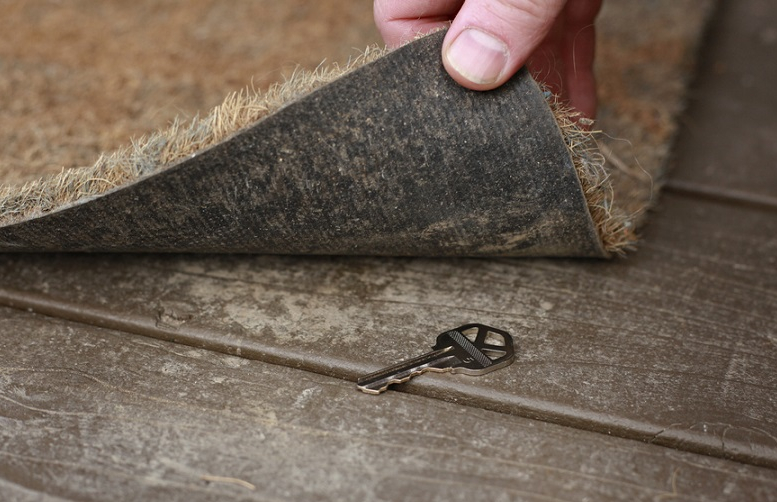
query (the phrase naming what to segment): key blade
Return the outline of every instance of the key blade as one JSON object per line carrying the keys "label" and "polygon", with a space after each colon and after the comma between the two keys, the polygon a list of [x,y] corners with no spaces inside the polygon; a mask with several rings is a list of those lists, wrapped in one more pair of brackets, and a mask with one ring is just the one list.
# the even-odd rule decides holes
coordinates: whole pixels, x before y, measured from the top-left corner
{"label": "key blade", "polygon": [[441,372],[451,371],[460,361],[452,351],[453,347],[447,346],[422,355],[418,357],[406,360],[362,377],[357,380],[357,387],[362,391],[369,394],[379,394],[386,390],[389,385],[406,382],[413,377],[428,371]]}

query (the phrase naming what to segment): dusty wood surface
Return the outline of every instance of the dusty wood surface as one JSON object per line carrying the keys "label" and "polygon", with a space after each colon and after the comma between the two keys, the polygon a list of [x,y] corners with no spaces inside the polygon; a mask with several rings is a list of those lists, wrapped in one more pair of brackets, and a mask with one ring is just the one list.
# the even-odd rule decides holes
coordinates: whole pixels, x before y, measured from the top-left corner
{"label": "dusty wood surface", "polygon": [[512,331],[520,348],[516,365],[483,377],[427,376],[409,385],[409,390],[436,397],[769,466],[777,466],[777,370],[773,318],[777,305],[777,255],[772,237],[777,231],[777,220],[762,211],[668,196],[645,237],[645,247],[636,257],[611,263],[539,260],[454,260],[272,257],[264,256],[6,256],[0,268],[4,280],[3,302],[48,313],[349,379],[428,349],[438,332],[468,322],[481,322]]}
{"label": "dusty wood surface", "polygon": [[297,370],[0,308],[0,444],[0,490],[14,500],[36,500],[43,496],[71,500],[105,500],[108,493],[122,493],[122,500],[452,500],[715,500],[767,500],[777,489],[777,481],[770,470],[396,392],[376,397],[359,393],[352,383]]}

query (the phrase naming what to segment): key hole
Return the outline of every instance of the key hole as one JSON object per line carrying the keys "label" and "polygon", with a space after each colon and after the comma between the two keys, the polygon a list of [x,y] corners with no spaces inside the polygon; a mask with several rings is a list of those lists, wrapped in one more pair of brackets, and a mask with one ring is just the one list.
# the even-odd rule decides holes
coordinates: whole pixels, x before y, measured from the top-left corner
{"label": "key hole", "polygon": [[[490,330],[487,331],[485,339],[483,343],[495,347],[506,347],[506,342],[503,336]],[[496,348],[481,347],[480,350],[493,361],[506,355],[506,350],[500,350]],[[473,327],[462,331],[462,334],[473,343],[475,342],[479,333],[479,327]]]}
{"label": "key hole", "polygon": [[[484,343],[493,347],[506,347],[506,342],[503,336],[488,330]],[[494,360],[500,358],[506,354],[506,350],[500,350],[496,348],[491,348],[485,347],[481,349],[490,359]]]}
{"label": "key hole", "polygon": [[474,342],[477,337],[478,332],[478,328],[477,327],[473,327],[462,331],[463,335],[472,342]]}
{"label": "key hole", "polygon": [[[499,334],[493,332],[489,330],[486,335],[484,343],[489,345],[496,346],[502,346],[502,347],[506,345],[504,337]],[[462,332],[468,340],[469,339],[471,342],[475,342],[478,334],[479,329],[476,327],[472,327]]]}
{"label": "key hole", "polygon": [[485,341],[486,344],[497,346],[504,346],[506,345],[504,337],[491,331],[490,330],[487,334]]}
{"label": "key hole", "polygon": [[482,349],[482,352],[491,359],[494,360],[498,359],[503,356],[505,356],[506,352],[493,349],[489,349],[485,348],[487,349]]}

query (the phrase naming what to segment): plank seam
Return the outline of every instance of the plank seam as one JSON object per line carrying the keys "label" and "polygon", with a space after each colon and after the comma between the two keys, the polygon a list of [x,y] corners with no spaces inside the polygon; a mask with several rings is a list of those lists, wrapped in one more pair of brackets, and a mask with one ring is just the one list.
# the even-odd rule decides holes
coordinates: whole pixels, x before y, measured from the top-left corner
{"label": "plank seam", "polygon": [[664,191],[687,197],[709,200],[724,204],[748,207],[771,211],[777,211],[777,197],[773,197],[766,195],[761,195],[734,189],[710,186],[699,183],[669,179],[664,185]]}
{"label": "plank seam", "polygon": [[[747,444],[739,450],[731,443],[723,449],[715,449],[683,431],[636,420],[622,418],[607,422],[611,415],[598,412],[591,412],[541,400],[505,394],[474,398],[477,393],[464,393],[460,383],[442,379],[428,378],[424,383],[418,382],[399,391],[445,401],[451,401],[467,406],[545,422],[581,430],[609,435],[755,466],[777,469],[777,455],[760,455],[747,451]],[[151,319],[134,316],[119,316],[104,308],[83,305],[32,292],[0,287],[0,305],[91,326],[124,332],[277,365],[290,367],[326,376],[355,382],[358,376],[374,369],[343,359],[327,357],[306,358],[291,350],[259,346],[237,346],[226,341],[215,341],[208,330],[191,329],[184,331],[158,324]]]}

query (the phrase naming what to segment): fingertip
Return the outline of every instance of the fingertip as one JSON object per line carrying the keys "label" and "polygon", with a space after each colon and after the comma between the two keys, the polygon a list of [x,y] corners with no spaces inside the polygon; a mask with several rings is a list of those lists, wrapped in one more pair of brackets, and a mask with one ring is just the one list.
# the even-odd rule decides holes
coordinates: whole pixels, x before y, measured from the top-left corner
{"label": "fingertip", "polygon": [[509,78],[508,70],[509,58],[509,50],[505,42],[489,32],[475,28],[467,28],[457,33],[449,33],[443,45],[442,54],[443,64],[452,78],[464,87],[475,90],[489,90],[497,87]]}
{"label": "fingertip", "polygon": [[502,85],[523,66],[530,55],[544,38],[564,4],[564,0],[546,0],[542,2],[527,0],[466,0],[454,20],[443,47],[443,62],[450,75],[463,86],[477,90],[489,90]]}

